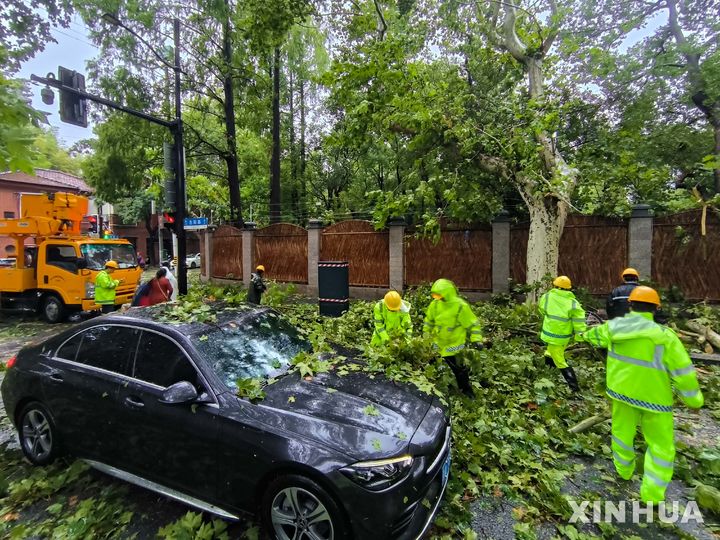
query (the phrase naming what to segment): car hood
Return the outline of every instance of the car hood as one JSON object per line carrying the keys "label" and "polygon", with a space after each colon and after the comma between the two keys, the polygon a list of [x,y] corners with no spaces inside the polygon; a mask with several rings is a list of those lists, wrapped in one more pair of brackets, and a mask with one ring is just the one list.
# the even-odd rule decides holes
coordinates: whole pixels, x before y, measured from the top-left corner
{"label": "car hood", "polygon": [[433,398],[408,385],[393,382],[382,376],[376,375],[372,378],[366,374],[356,372],[341,376],[328,372],[309,377],[302,377],[297,373],[292,373],[265,387],[266,397],[258,405],[263,411],[263,422],[314,440],[333,448],[355,459],[373,459],[398,455],[412,450],[413,454],[422,453],[422,448],[410,448],[412,439],[433,403]]}

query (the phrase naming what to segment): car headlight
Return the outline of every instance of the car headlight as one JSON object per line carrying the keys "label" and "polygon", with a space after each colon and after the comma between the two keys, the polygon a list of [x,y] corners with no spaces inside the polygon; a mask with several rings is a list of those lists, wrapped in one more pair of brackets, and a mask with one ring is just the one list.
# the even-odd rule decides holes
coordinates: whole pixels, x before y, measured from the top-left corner
{"label": "car headlight", "polygon": [[362,486],[373,491],[378,491],[386,488],[396,483],[405,477],[410,470],[413,462],[413,457],[408,455],[398,457],[380,460],[359,462],[340,469],[340,471],[352,480]]}
{"label": "car headlight", "polygon": [[85,298],[94,298],[95,294],[95,285],[89,282],[85,282]]}

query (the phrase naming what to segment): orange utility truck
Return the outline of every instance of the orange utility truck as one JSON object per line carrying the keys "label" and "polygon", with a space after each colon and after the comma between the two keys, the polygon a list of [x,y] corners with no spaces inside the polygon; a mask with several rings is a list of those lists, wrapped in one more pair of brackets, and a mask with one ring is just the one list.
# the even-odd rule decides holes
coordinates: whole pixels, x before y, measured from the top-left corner
{"label": "orange utility truck", "polygon": [[108,260],[115,260],[119,266],[112,278],[123,280],[116,293],[116,305],[131,302],[142,273],[137,261],[133,245],[125,239],[104,240],[83,234],[82,225],[88,209],[88,198],[68,193],[55,193],[38,195],[23,195],[21,201],[21,217],[17,219],[0,219],[0,237],[6,237],[14,241],[14,249],[9,249],[10,255],[0,267],[0,309],[38,311],[50,324],[62,321],[69,312],[97,310],[101,309],[94,299],[94,279]]}

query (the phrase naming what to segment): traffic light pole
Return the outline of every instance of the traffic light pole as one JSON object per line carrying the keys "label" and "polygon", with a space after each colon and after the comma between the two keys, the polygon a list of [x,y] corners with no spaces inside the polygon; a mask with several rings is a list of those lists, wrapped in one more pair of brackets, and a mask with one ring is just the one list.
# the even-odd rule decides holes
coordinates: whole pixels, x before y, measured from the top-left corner
{"label": "traffic light pole", "polygon": [[176,231],[178,243],[178,250],[176,254],[178,258],[177,265],[177,274],[179,294],[187,294],[186,238],[184,224],[186,213],[186,193],[184,148],[183,143],[183,127],[181,111],[181,86],[180,75],[181,71],[180,60],[180,23],[177,17],[174,21],[174,51],[175,99],[176,112],[175,125],[173,129],[176,155],[176,191],[177,195],[176,210]]}
{"label": "traffic light pole", "polygon": [[174,50],[175,100],[176,110],[175,119],[170,121],[127,107],[102,97],[91,94],[77,88],[65,85],[60,81],[51,76],[45,78],[31,75],[31,80],[57,89],[61,91],[126,113],[170,129],[174,138],[176,157],[175,177],[177,198],[176,219],[176,232],[178,239],[178,250],[176,254],[178,258],[177,274],[179,294],[187,294],[186,239],[186,232],[184,228],[184,222],[186,215],[186,190],[185,165],[183,143],[183,128],[181,110],[181,93],[180,76],[181,72],[180,55],[180,24],[179,19],[174,19]]}

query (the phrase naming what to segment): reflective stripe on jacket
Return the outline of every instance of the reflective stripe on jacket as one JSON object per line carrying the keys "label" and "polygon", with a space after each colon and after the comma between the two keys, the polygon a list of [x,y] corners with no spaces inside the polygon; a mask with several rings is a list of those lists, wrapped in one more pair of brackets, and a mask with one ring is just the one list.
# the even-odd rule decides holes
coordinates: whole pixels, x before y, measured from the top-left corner
{"label": "reflective stripe on jacket", "polygon": [[627,282],[615,288],[608,296],[606,302],[606,309],[609,320],[610,319],[623,316],[630,312],[629,296],[633,289],[638,286],[638,282]]}
{"label": "reflective stripe on jacket", "polygon": [[674,385],[680,397],[689,407],[698,408],[703,405],[704,399],[699,387],[694,367],[684,347],[677,336],[672,330],[653,321],[651,313],[631,313],[624,317],[611,320],[584,333],[582,339],[596,346],[607,348],[607,394],[611,398],[648,411],[666,413],[672,412],[673,398],[672,386]]}
{"label": "reflective stripe on jacket", "polygon": [[95,301],[99,304],[115,304],[116,288],[119,284],[119,280],[114,280],[107,271],[103,270],[97,274],[95,281]]}
{"label": "reflective stripe on jacket", "polygon": [[453,356],[465,347],[468,337],[471,343],[483,341],[482,331],[478,320],[467,302],[458,296],[455,287],[450,280],[440,279],[433,285],[432,292],[442,296],[442,300],[433,300],[427,308],[424,324],[424,334],[430,335],[440,351],[441,356]]}
{"label": "reflective stripe on jacket", "polygon": [[411,306],[402,300],[403,308],[398,311],[392,311],[388,309],[383,300],[381,300],[375,304],[373,312],[374,320],[374,330],[371,341],[371,345],[375,346],[387,343],[393,337],[401,336],[408,337],[412,335],[412,325],[409,311]]}
{"label": "reflective stripe on jacket", "polygon": [[586,318],[584,310],[571,291],[555,288],[541,296],[538,306],[539,310],[544,317],[540,336],[542,341],[549,344],[566,345],[575,334],[582,332],[586,329]]}

